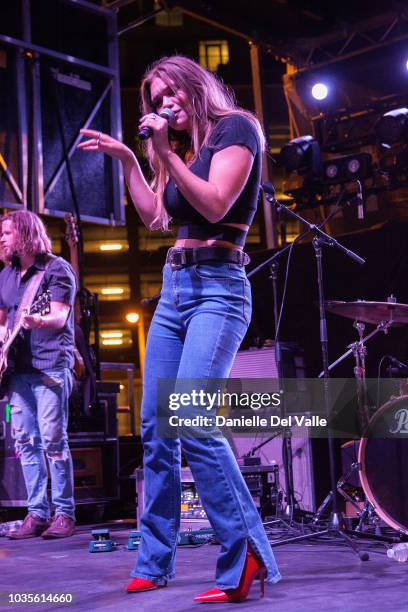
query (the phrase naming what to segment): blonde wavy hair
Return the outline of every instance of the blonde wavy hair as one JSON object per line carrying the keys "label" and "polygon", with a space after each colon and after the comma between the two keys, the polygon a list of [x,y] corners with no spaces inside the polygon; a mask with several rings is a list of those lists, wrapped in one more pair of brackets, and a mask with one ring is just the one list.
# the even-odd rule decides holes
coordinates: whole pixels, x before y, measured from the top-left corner
{"label": "blonde wavy hair", "polygon": [[[170,128],[169,132],[171,145],[184,161],[196,159],[199,155],[201,148],[207,144],[212,131],[220,119],[232,114],[239,114],[245,116],[252,122],[258,133],[262,148],[265,146],[265,138],[260,123],[254,114],[237,106],[233,92],[219,80],[216,75],[203,68],[190,58],[178,55],[163,57],[152,64],[147,70],[143,78],[140,90],[142,115],[156,111],[151,102],[150,86],[154,78],[158,77],[174,92],[180,90],[186,94],[189,106],[188,110],[192,123],[191,138],[186,134],[180,134]],[[146,141],[146,154],[154,176],[150,186],[155,193],[156,215],[149,229],[160,229],[167,230],[170,219],[164,207],[163,198],[164,190],[169,177],[164,165],[159,156],[155,154],[151,142]]]}
{"label": "blonde wavy hair", "polygon": [[[51,241],[48,235],[45,227],[41,219],[35,214],[29,211],[23,210],[5,214],[0,219],[0,235],[2,231],[2,226],[5,221],[10,221],[16,232],[15,255],[21,254],[33,256],[42,255],[50,255],[52,251]],[[9,262],[3,255],[3,261]]]}

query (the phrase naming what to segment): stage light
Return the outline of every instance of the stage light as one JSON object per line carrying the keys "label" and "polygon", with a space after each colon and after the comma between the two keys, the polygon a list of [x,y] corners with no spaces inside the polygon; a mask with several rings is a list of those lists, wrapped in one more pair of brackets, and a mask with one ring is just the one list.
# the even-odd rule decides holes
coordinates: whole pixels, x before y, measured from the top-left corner
{"label": "stage light", "polygon": [[138,313],[134,312],[130,312],[126,315],[126,319],[129,323],[134,324],[138,322],[140,317],[140,316]]}
{"label": "stage light", "polygon": [[323,164],[322,177],[324,182],[337,184],[358,179],[364,179],[371,175],[372,167],[372,159],[371,154],[364,152],[351,155],[334,158],[327,161]]}
{"label": "stage light", "polygon": [[311,90],[311,91],[313,98],[319,101],[323,100],[328,96],[329,90],[327,86],[323,83],[318,83],[314,84]]}
{"label": "stage light", "polygon": [[101,243],[99,247],[100,251],[104,252],[119,251],[123,248],[122,244],[118,243]]}
{"label": "stage light", "polygon": [[119,346],[123,344],[123,340],[118,338],[119,339],[103,339],[102,341],[102,345],[107,346]]}
{"label": "stage light", "polygon": [[105,295],[120,295],[124,293],[124,289],[120,287],[106,287],[102,289],[102,294]]}
{"label": "stage light", "polygon": [[386,113],[380,118],[376,125],[375,130],[379,141],[384,147],[389,148],[393,145],[406,139],[408,135],[408,108],[403,107],[398,109],[393,110]]}
{"label": "stage light", "polygon": [[333,163],[329,163],[325,168],[325,175],[328,179],[332,180],[336,179],[339,173],[339,167],[337,164]]}
{"label": "stage light", "polygon": [[310,171],[315,175],[319,174],[320,170],[320,148],[318,143],[311,135],[307,135],[293,139],[281,149],[279,156],[279,160],[289,173],[290,172],[303,169],[307,171]]}
{"label": "stage light", "polygon": [[117,331],[112,331],[110,332],[101,332],[101,337],[105,339],[106,338],[122,338],[123,336],[123,332]]}

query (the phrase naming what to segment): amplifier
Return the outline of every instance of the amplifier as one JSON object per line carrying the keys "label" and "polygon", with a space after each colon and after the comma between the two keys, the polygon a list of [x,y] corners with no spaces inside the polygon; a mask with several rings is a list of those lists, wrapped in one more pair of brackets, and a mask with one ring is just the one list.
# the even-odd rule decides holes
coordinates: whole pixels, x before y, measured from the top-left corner
{"label": "amplifier", "polygon": [[[271,346],[265,347],[259,349],[255,348],[238,352],[231,369],[230,378],[261,378],[265,379],[272,378],[278,378],[275,354],[274,342],[271,342]],[[283,378],[305,378],[305,367],[302,349],[295,343],[281,343],[282,364],[283,374]]]}
{"label": "amplifier", "polygon": [[[280,500],[279,483],[279,467],[275,465],[263,466],[240,466],[241,472],[262,518],[275,514]],[[190,468],[181,468],[181,525],[182,529],[199,529],[210,525],[204,509],[201,503]],[[143,469],[136,469],[133,475],[136,484],[137,504],[137,524],[139,529],[144,506],[144,484]]]}
{"label": "amplifier", "polygon": [[[84,435],[70,436],[69,442],[74,466],[75,499],[76,503],[88,503],[99,502],[102,498],[119,499],[119,493],[118,462],[119,458],[117,438],[94,439],[91,434]],[[27,502],[27,494],[20,461],[15,454],[13,433],[12,432],[9,403],[5,400],[0,400],[0,507],[25,507]]]}
{"label": "amplifier", "polygon": [[[293,477],[296,498],[300,501],[302,509],[310,511],[315,511],[319,503],[320,496],[316,494],[312,442],[308,436],[308,428],[303,428],[300,437],[291,437],[292,453]],[[257,379],[277,379],[278,375],[276,363],[274,343],[269,347],[238,351],[231,370],[230,377],[240,379],[240,392],[258,392],[260,383]],[[253,434],[234,432],[226,428],[224,432],[238,461],[245,456],[251,456],[251,450],[265,442],[259,449],[255,455],[260,458],[263,467],[274,466],[278,475],[278,482],[285,483],[282,455],[282,448],[283,442],[281,436],[272,436],[270,432]],[[288,378],[297,378],[301,379],[305,377],[305,367],[302,349],[296,343],[281,343],[283,377]],[[230,409],[229,416],[236,416],[234,409]]]}
{"label": "amplifier", "polygon": [[240,466],[240,470],[257,507],[262,519],[275,515],[281,510],[281,499],[282,495],[280,491],[279,482],[279,469],[278,465],[259,465],[257,466]]}
{"label": "amplifier", "polygon": [[[205,527],[209,527],[210,525],[200,501],[192,474],[190,468],[181,468],[181,485],[182,491],[180,503],[181,503],[181,525],[182,529],[199,529]],[[140,520],[143,512],[144,504],[144,480],[143,469],[136,469],[131,477],[135,479],[137,504],[137,524],[140,528]]]}
{"label": "amplifier", "polygon": [[11,507],[26,506],[27,493],[19,459],[15,456],[14,442],[11,425],[10,410],[10,405],[7,400],[0,400],[0,506]]}

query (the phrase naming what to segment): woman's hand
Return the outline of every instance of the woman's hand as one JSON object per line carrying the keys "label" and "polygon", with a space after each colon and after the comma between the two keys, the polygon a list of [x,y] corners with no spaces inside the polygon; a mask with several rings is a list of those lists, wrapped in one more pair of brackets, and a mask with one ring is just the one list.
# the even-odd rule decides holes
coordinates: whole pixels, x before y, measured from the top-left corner
{"label": "woman's hand", "polygon": [[127,146],[107,134],[93,130],[85,129],[81,129],[80,132],[83,136],[88,137],[88,140],[83,141],[76,147],[85,151],[98,152],[104,153],[123,162],[127,161],[133,154]]}
{"label": "woman's hand", "polygon": [[165,158],[171,152],[171,148],[169,144],[168,131],[168,127],[169,123],[167,119],[161,117],[154,113],[149,113],[141,118],[139,124],[139,131],[146,126],[152,130],[151,142],[155,151],[160,157]]}

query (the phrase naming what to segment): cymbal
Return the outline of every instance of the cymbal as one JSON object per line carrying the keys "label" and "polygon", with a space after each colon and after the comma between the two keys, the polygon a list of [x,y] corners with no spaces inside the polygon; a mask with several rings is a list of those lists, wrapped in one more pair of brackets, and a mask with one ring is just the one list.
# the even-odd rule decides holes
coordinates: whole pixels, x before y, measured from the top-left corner
{"label": "cymbal", "polygon": [[354,302],[336,301],[326,301],[325,306],[326,310],[335,314],[348,318],[376,325],[384,321],[388,321],[395,325],[408,324],[408,305],[399,303],[387,302],[379,302],[359,300]]}

